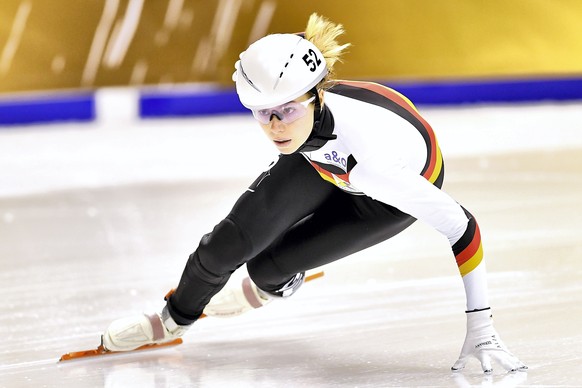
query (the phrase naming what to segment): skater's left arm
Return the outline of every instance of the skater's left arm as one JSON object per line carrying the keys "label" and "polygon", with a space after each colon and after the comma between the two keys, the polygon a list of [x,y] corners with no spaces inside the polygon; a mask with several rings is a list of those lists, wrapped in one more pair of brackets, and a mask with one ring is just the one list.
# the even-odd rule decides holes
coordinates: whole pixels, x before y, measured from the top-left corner
{"label": "skater's left arm", "polygon": [[352,184],[367,195],[377,200],[392,206],[426,223],[447,237],[453,251],[460,274],[463,276],[467,300],[467,310],[479,309],[489,307],[485,277],[485,266],[479,229],[474,217],[447,194],[418,174],[412,171],[406,165],[399,165],[397,160],[387,164],[385,159],[383,163],[358,163],[351,172],[350,179]]}
{"label": "skater's left arm", "polygon": [[528,369],[522,362],[510,353],[493,327],[489,305],[486,278],[486,271],[479,228],[474,217],[447,194],[432,184],[423,177],[396,162],[389,166],[384,159],[384,164],[359,164],[352,170],[351,183],[357,188],[373,198],[388,204],[430,225],[448,238],[455,256],[459,271],[463,279],[467,304],[467,332],[464,345],[459,358],[452,368],[456,371],[464,368],[467,361],[471,356],[476,357],[481,363],[484,373],[492,372],[491,360],[495,360],[508,370]]}

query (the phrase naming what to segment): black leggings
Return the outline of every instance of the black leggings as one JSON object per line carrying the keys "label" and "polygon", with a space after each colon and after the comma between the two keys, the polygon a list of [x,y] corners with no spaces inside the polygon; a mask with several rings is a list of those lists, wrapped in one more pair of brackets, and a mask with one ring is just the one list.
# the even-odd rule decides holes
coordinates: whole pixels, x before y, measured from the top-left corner
{"label": "black leggings", "polygon": [[197,249],[189,258],[178,286],[168,302],[168,307],[173,318],[180,324],[190,324],[198,318],[211,297],[221,289],[235,270],[246,263],[249,275],[258,287],[266,291],[274,291],[278,289],[297,273],[324,265],[393,237],[411,225],[416,219],[392,207],[367,197],[348,194],[321,178],[318,174],[301,155],[280,156],[279,161],[259,177],[238,200],[229,215],[215,227],[213,231],[203,237]]}

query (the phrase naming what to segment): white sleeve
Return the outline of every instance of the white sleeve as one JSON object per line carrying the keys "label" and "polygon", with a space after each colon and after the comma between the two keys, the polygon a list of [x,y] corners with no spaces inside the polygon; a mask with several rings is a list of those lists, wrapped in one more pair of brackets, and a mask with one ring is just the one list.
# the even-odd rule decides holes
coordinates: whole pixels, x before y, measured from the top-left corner
{"label": "white sleeve", "polygon": [[[382,163],[367,157],[365,164],[357,163],[350,175],[350,182],[361,191],[372,198],[392,206],[428,224],[447,237],[451,246],[461,239],[467,229],[469,220],[462,207],[447,194],[432,184],[420,175],[395,161],[389,164],[384,157]],[[467,310],[489,307],[485,265],[483,260],[477,267],[463,277],[467,305]]]}
{"label": "white sleeve", "polygon": [[458,241],[465,231],[468,220],[461,206],[448,195],[417,173],[409,170],[406,166],[399,165],[393,162],[390,166],[384,159],[383,165],[368,158],[365,165],[360,163],[355,166],[350,175],[350,182],[361,191],[374,199],[395,207],[404,212],[428,224],[447,237],[451,245]]}

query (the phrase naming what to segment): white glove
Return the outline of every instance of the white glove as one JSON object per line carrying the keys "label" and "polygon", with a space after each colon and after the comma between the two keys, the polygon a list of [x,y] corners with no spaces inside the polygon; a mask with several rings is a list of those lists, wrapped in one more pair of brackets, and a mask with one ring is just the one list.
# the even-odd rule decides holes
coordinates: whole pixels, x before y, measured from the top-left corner
{"label": "white glove", "polygon": [[462,370],[465,366],[467,361],[470,356],[476,357],[480,361],[483,371],[487,374],[492,373],[492,369],[491,360],[493,359],[509,371],[526,370],[527,368],[518,358],[511,354],[498,335],[492,324],[492,317],[490,308],[467,312],[467,332],[464,344],[462,348],[460,356],[451,369],[454,371]]}

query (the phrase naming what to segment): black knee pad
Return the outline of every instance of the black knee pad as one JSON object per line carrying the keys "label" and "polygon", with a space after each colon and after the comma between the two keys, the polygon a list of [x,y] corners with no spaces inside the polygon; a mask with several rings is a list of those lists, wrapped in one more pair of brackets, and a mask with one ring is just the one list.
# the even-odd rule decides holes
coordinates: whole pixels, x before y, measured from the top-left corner
{"label": "black knee pad", "polygon": [[203,272],[212,277],[221,277],[231,274],[247,260],[250,246],[248,239],[235,222],[227,218],[217,224],[211,233],[207,234],[202,238],[199,246],[192,259],[198,262],[194,264],[198,267],[198,271]]}
{"label": "black knee pad", "polygon": [[283,271],[274,264],[273,261],[265,257],[257,257],[247,263],[247,269],[250,277],[257,286],[262,290],[274,296],[282,297],[286,297],[291,295],[303,284],[305,276],[304,272],[296,274],[290,274]]}

